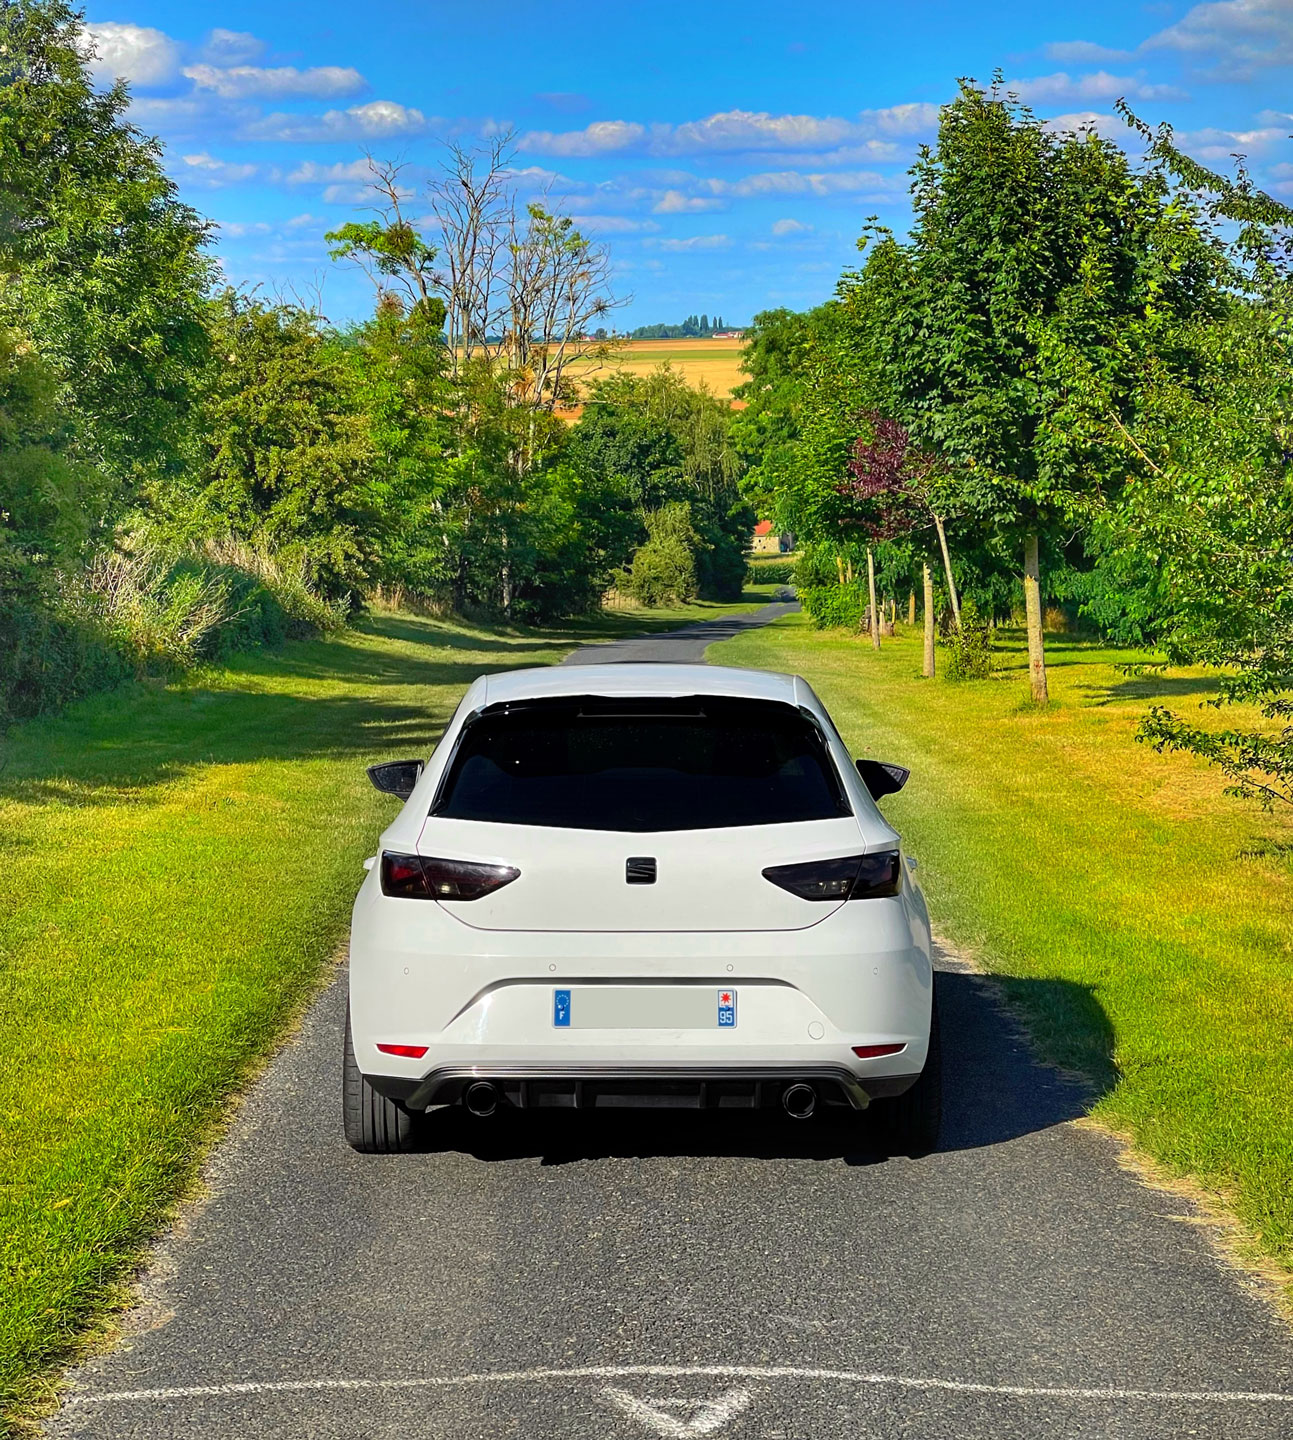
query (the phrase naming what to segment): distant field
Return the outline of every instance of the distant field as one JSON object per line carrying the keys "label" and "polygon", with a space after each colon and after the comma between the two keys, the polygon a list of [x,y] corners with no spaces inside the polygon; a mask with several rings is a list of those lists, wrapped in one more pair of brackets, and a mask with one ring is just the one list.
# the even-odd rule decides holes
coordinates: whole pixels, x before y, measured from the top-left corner
{"label": "distant field", "polygon": [[596,365],[581,364],[571,368],[575,378],[582,380],[602,377],[619,369],[634,374],[646,374],[666,361],[692,385],[704,384],[716,396],[726,397],[747,378],[739,369],[744,340],[662,340],[625,342],[610,360]]}

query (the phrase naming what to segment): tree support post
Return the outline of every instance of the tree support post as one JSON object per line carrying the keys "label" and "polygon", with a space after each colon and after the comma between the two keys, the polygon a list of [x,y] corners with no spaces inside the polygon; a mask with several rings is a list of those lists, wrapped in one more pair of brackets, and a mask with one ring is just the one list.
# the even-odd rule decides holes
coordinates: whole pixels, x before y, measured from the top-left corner
{"label": "tree support post", "polygon": [[934,589],[931,568],[927,562],[923,566],[924,636],[924,654],[922,675],[927,678],[933,678],[935,674],[935,632]]}
{"label": "tree support post", "polygon": [[1045,665],[1040,586],[1039,547],[1038,536],[1034,533],[1025,537],[1024,589],[1030,678],[1034,703],[1043,704],[1048,703],[1048,689]]}
{"label": "tree support post", "polygon": [[948,588],[950,602],[956,627],[959,632],[962,628],[961,613],[959,599],[951,567],[949,550],[942,517],[935,512],[934,519],[940,545]]}
{"label": "tree support post", "polygon": [[872,546],[867,546],[867,555],[869,595],[869,615],[871,636],[873,648],[878,652],[881,647],[881,641],[875,576],[874,559]]}

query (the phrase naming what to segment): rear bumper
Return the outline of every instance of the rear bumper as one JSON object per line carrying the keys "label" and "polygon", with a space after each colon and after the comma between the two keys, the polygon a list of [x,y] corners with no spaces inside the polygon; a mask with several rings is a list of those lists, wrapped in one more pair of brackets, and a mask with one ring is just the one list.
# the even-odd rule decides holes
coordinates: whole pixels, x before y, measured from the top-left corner
{"label": "rear bumper", "polygon": [[[933,979],[928,919],[919,891],[910,886],[898,897],[842,905],[817,925],[786,932],[492,932],[468,928],[434,903],[385,899],[371,873],[355,906],[350,955],[350,1018],[356,1060],[373,1087],[416,1108],[455,1102],[470,1080],[492,1080],[512,1103],[527,1108],[596,1108],[676,1102],[680,1108],[737,1108],[778,1101],[779,1087],[801,1078],[819,1085],[820,1099],[840,1098],[852,1105],[907,1089],[924,1068],[928,1047]],[[664,990],[704,992],[712,1009],[721,990],[736,990],[735,1024],[723,1029],[691,1019],[667,1029],[649,1015],[617,1020],[607,1028],[580,1028],[580,993],[590,987],[608,987],[649,996]],[[554,992],[575,991],[575,1028],[559,1028],[554,1019]],[[901,1045],[899,1054],[857,1058],[854,1047]],[[391,1056],[378,1045],[397,1045],[425,1051],[417,1058]]]}
{"label": "rear bumper", "polygon": [[458,1102],[469,1085],[482,1081],[492,1083],[508,1106],[526,1110],[584,1110],[636,1108],[692,1110],[766,1109],[778,1105],[787,1086],[800,1080],[813,1085],[823,1102],[864,1110],[871,1100],[899,1094],[916,1082],[917,1075],[872,1077],[864,1087],[845,1066],[817,1066],[798,1067],[708,1068],[665,1066],[650,1068],[550,1068],[537,1071],[523,1067],[439,1067],[422,1078],[375,1076],[368,1080],[378,1092],[415,1110]]}

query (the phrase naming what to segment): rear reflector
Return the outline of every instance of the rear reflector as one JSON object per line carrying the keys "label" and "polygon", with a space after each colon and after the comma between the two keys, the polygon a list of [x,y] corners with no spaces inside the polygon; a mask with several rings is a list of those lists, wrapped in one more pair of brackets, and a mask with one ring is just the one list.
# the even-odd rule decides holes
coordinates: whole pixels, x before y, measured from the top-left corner
{"label": "rear reflector", "polygon": [[853,1053],[860,1058],[875,1058],[892,1055],[901,1052],[906,1048],[905,1043],[885,1044],[857,1046],[853,1047]]}
{"label": "rear reflector", "polygon": [[426,1046],[378,1043],[376,1047],[379,1052],[385,1054],[402,1058],[421,1059],[426,1055],[429,1047]]}

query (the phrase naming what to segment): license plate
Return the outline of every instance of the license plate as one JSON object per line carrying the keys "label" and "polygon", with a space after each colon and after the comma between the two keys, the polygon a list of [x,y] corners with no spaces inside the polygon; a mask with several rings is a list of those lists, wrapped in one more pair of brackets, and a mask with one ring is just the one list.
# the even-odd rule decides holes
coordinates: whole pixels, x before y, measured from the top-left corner
{"label": "license plate", "polygon": [[587,986],[553,989],[553,1026],[562,1029],[599,1029],[634,1030],[735,1028],[737,1023],[737,992],[733,989],[714,990],[706,987],[642,986]]}

